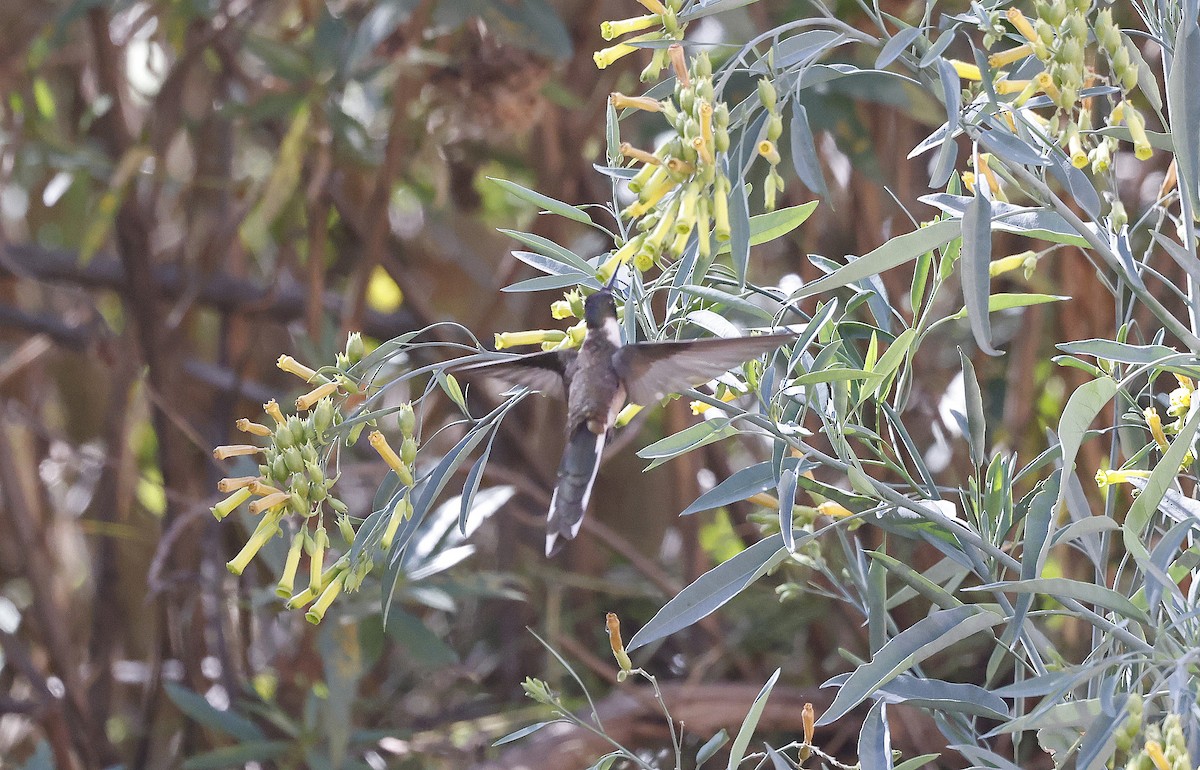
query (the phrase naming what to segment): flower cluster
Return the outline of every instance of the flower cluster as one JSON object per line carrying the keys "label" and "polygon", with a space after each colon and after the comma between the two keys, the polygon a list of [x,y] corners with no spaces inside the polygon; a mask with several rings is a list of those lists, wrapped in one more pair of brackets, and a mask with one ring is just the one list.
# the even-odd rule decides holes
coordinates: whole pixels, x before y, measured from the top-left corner
{"label": "flower cluster", "polygon": [[[241,574],[264,545],[289,526],[295,529],[276,593],[287,598],[289,609],[313,604],[306,616],[313,623],[319,622],[331,603],[344,590],[355,590],[371,566],[370,559],[353,566],[345,555],[325,568],[326,551],[331,543],[325,527],[325,510],[332,512],[342,537],[350,544],[355,535],[346,504],[330,493],[337,479],[326,475],[323,460],[336,440],[332,430],[344,421],[338,405],[361,392],[360,384],[351,374],[353,367],[363,358],[364,346],[359,334],[351,334],[344,352],[338,354],[334,365],[316,371],[285,355],[279,358],[276,366],[315,387],[295,400],[296,413],[287,416],[273,399],[263,409],[275,425],[271,426],[240,418],[235,425],[240,431],[265,440],[265,445],[243,444],[216,447],[213,454],[218,461],[244,455],[259,458],[258,475],[221,479],[218,490],[229,495],[210,509],[219,521],[248,501],[248,512],[261,518],[242,550],[226,564],[231,573]],[[296,594],[295,580],[304,553],[310,558],[309,585]]]}
{"label": "flower cluster", "polygon": [[[1124,125],[1128,129],[1137,159],[1146,161],[1152,154],[1144,118],[1129,100],[1138,83],[1140,59],[1131,41],[1115,25],[1110,7],[1096,11],[1094,20],[1089,21],[1090,0],[1035,0],[1035,19],[1031,21],[1018,8],[1009,8],[1002,16],[1024,40],[1022,44],[988,54],[988,65],[994,70],[991,87],[998,96],[1015,95],[1009,106],[1020,110],[1033,95],[1045,94],[1056,108],[1049,118],[1025,110],[1023,117],[1038,124],[1047,135],[1056,137],[1077,169],[1089,166],[1094,174],[1109,171],[1118,142],[1114,137],[1093,134],[1092,99],[1079,99],[1084,88],[1107,81],[1120,90],[1121,98],[1105,118],[1108,126]],[[1089,33],[1092,28],[1109,67],[1105,79],[1086,61]],[[1031,79],[1010,79],[1005,67],[1022,64],[1031,57],[1041,63],[1043,70]],[[999,10],[990,15],[984,44],[990,51],[1005,34]],[[990,190],[1002,200],[1003,190],[986,162],[965,180],[972,187],[976,176],[986,176]],[[972,82],[983,78],[977,65],[954,61],[959,76]],[[1012,125],[1011,113],[1004,114]]]}
{"label": "flower cluster", "polygon": [[604,281],[621,265],[630,262],[640,271],[647,271],[665,254],[675,258],[682,254],[694,230],[699,254],[706,259],[712,252],[712,240],[722,244],[731,238],[728,202],[731,185],[723,170],[723,155],[729,150],[729,106],[715,99],[711,63],[705,52],[689,58],[680,45],[671,45],[666,51],[676,77],[673,96],[662,101],[613,93],[609,99],[615,109],[629,108],[661,113],[675,133],[653,153],[622,143],[621,154],[642,166],[628,182],[628,189],[638,198],[621,212],[622,219],[633,221],[637,232],[605,261],[598,273]]}
{"label": "flower cluster", "polygon": [[[681,6],[680,0],[667,0],[666,5],[660,0],[638,0],[651,14],[620,20],[602,22],[600,29],[603,40],[610,41],[633,32],[647,31],[594,53],[594,62],[599,69],[604,69],[620,59],[638,50],[636,43],[682,39],[686,26],[678,21],[677,14]],[[667,50],[661,46],[656,48],[651,63],[641,72],[641,81],[648,82],[657,79],[662,70],[667,66]]]}
{"label": "flower cluster", "polygon": [[1164,717],[1160,723],[1146,726],[1143,741],[1138,751],[1132,754],[1135,742],[1142,732],[1141,725],[1144,707],[1140,696],[1131,693],[1127,707],[1128,716],[1114,734],[1114,740],[1119,751],[1131,754],[1125,766],[1126,770],[1191,770],[1186,738],[1183,730],[1182,721],[1178,714],[1170,714]]}

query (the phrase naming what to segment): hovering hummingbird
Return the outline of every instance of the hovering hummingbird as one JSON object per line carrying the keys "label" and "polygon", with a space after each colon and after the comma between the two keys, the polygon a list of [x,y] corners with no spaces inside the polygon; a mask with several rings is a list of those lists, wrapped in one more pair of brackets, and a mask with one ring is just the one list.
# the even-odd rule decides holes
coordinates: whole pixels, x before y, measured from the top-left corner
{"label": "hovering hummingbird", "polygon": [[576,537],[589,502],[604,448],[625,401],[647,405],[685,389],[698,386],[740,364],[796,338],[790,333],[751,337],[632,343],[623,345],[611,285],[585,298],[584,312],[587,334],[580,349],[527,354],[506,360],[469,365],[453,370],[454,375],[487,375],[567,401],[566,443],[547,517],[546,556],[552,556],[561,546],[560,537],[567,541]]}

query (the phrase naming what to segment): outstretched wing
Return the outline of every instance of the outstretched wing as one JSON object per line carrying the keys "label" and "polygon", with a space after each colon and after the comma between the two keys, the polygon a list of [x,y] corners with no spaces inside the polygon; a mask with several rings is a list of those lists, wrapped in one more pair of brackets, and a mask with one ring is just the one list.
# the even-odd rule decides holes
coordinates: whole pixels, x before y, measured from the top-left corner
{"label": "outstretched wing", "polygon": [[514,385],[526,386],[547,396],[565,400],[567,382],[571,374],[571,366],[577,353],[573,351],[554,351],[519,355],[494,361],[471,364],[446,370],[457,377],[468,379],[483,377],[493,377]]}
{"label": "outstretched wing", "polygon": [[795,339],[794,333],[750,337],[638,343],[622,347],[614,356],[614,365],[625,386],[629,401],[643,405],[650,404],[666,396],[704,383],[736,366]]}

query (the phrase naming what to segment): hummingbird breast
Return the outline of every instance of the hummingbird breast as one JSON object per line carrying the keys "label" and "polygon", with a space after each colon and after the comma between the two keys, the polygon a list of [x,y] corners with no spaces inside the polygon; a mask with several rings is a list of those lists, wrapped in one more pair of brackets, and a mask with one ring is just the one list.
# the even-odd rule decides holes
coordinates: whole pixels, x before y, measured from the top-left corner
{"label": "hummingbird breast", "polygon": [[616,348],[608,344],[596,344],[590,335],[580,350],[576,368],[568,389],[568,417],[567,432],[569,436],[579,424],[585,423],[592,433],[600,435],[612,428],[625,400],[625,388],[611,361]]}

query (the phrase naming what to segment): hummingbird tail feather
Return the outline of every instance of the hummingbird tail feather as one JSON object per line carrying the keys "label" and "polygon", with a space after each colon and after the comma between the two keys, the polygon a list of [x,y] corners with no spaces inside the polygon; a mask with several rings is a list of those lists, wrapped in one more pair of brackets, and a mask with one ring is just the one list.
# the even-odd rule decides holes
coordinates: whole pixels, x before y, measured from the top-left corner
{"label": "hummingbird tail feather", "polygon": [[607,433],[593,434],[584,422],[578,426],[568,440],[558,472],[558,481],[552,497],[547,519],[546,555],[551,556],[561,547],[560,536],[565,540],[574,539],[578,533],[589,502],[607,437]]}

